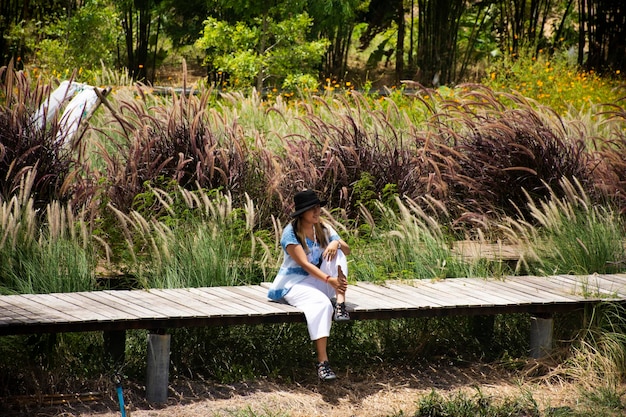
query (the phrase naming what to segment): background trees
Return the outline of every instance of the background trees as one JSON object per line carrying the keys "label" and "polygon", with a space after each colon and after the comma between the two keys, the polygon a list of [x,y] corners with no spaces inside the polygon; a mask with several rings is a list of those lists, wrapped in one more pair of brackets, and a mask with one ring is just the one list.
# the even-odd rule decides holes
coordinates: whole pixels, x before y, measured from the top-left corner
{"label": "background trees", "polygon": [[[626,8],[622,0],[578,0],[579,18],[580,27],[578,47],[578,63],[588,68],[602,71],[613,70],[619,70],[624,71],[626,64]],[[585,59],[585,50],[586,46],[589,50],[587,59]]]}
{"label": "background trees", "polygon": [[203,37],[196,43],[206,51],[206,62],[214,79],[218,80],[218,74],[226,74],[230,75],[229,84],[235,87],[244,87],[252,84],[256,85],[257,90],[261,90],[266,80],[273,79],[274,85],[283,86],[292,84],[315,87],[317,69],[329,43],[327,39],[306,41],[312,21],[308,14],[303,13],[278,21],[267,13],[259,18],[255,18],[249,23],[239,21],[233,25],[210,17],[205,22]]}
{"label": "background trees", "polygon": [[[159,65],[171,55],[180,55],[207,64],[207,74],[226,76],[242,85],[261,86],[268,82],[277,86],[307,74],[318,79],[333,77],[364,81],[372,71],[383,66],[394,75],[383,82],[394,83],[407,79],[427,85],[452,84],[467,80],[470,68],[479,68],[487,57],[501,54],[515,56],[523,50],[533,53],[571,50],[578,65],[598,71],[624,71],[626,51],[626,12],[620,0],[495,0],[477,1],[455,0],[273,0],[268,2],[212,0],[191,0],[184,2],[169,0],[0,0],[0,59],[5,66],[9,61],[56,71],[79,68],[98,70],[101,60],[107,67],[126,68],[133,79],[153,82]],[[355,65],[356,59],[368,64],[360,67]],[[296,45],[291,55],[287,45]],[[212,82],[225,81],[214,76]]]}

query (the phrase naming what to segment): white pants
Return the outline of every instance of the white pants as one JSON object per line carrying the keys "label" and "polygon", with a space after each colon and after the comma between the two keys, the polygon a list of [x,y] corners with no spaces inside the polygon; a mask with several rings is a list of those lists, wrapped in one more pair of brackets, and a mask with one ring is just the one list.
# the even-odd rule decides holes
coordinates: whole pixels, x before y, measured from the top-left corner
{"label": "white pants", "polygon": [[[293,286],[284,297],[285,301],[303,311],[306,319],[309,333],[311,340],[316,340],[330,335],[330,331],[334,309],[331,300],[336,295],[333,287],[320,279],[309,276]],[[347,277],[348,271],[346,258],[342,251],[338,251],[336,257],[329,262],[323,261],[320,269],[327,274],[334,277],[337,277],[338,266],[341,266],[342,271]]]}

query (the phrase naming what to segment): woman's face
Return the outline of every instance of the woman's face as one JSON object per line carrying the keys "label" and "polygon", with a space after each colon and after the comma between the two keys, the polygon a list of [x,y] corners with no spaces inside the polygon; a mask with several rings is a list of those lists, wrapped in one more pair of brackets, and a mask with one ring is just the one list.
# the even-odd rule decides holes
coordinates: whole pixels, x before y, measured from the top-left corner
{"label": "woman's face", "polygon": [[321,211],[321,209],[320,205],[317,205],[313,207],[302,213],[302,220],[307,223],[314,224],[319,222],[320,215]]}

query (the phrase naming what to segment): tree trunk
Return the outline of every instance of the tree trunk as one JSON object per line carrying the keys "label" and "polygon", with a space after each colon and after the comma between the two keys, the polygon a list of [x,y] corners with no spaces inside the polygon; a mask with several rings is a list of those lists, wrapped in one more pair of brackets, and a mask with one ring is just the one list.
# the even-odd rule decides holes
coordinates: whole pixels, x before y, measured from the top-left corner
{"label": "tree trunk", "polygon": [[396,60],[395,71],[396,85],[399,86],[401,81],[404,77],[404,48],[405,26],[404,6],[403,1],[399,1],[398,6],[396,21],[398,30],[397,34],[396,53]]}
{"label": "tree trunk", "polygon": [[[263,15],[262,28],[260,37],[259,48],[258,52],[260,56],[263,56],[265,52],[267,40],[268,17],[268,13],[266,9]],[[258,72],[256,83],[256,89],[258,94],[261,94],[262,92],[264,80],[264,68],[260,68]]]}
{"label": "tree trunk", "polygon": [[[585,65],[586,69],[602,72],[626,71],[626,10],[622,0],[580,0],[579,5],[582,23],[586,23],[581,29],[581,43],[588,38],[588,57]],[[585,45],[581,44],[579,48],[579,63],[583,60],[582,55]]]}
{"label": "tree trunk", "polygon": [[418,0],[418,44],[416,62],[418,72],[416,78],[422,84],[436,87],[442,84],[454,83],[456,71],[457,35],[459,21],[465,9],[465,4],[463,0]]}
{"label": "tree trunk", "polygon": [[137,57],[137,80],[145,81],[147,77],[147,68],[148,60],[149,42],[151,22],[151,16],[150,5],[151,1],[147,0],[135,1],[138,6],[138,12],[139,17],[138,26],[138,33],[136,57]]}

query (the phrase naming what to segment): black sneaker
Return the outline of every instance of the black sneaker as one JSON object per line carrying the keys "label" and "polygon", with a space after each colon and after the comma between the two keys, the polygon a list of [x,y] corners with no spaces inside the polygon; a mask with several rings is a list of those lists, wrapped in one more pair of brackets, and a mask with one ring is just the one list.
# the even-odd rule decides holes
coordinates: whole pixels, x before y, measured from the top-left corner
{"label": "black sneaker", "polygon": [[334,319],[336,321],[346,321],[350,320],[350,317],[345,305],[345,303],[337,303],[335,310]]}
{"label": "black sneaker", "polygon": [[318,376],[320,380],[325,381],[333,380],[337,378],[335,374],[330,367],[328,361],[323,361],[325,362],[321,362],[316,365],[317,369]]}

